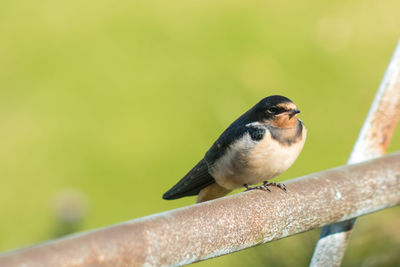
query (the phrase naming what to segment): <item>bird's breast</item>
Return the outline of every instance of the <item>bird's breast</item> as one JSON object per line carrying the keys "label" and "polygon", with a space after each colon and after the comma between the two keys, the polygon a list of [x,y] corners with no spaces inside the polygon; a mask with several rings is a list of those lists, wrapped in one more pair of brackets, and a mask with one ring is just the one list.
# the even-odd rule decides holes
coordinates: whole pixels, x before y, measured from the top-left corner
{"label": "bird's breast", "polygon": [[217,183],[226,188],[231,189],[239,188],[245,184],[256,184],[266,180],[271,179],[288,169],[296,159],[302,150],[306,136],[306,129],[304,128],[298,141],[288,145],[279,141],[272,137],[270,132],[267,130],[262,139],[254,142],[248,133],[242,138],[230,146],[225,155],[218,160],[210,170]]}

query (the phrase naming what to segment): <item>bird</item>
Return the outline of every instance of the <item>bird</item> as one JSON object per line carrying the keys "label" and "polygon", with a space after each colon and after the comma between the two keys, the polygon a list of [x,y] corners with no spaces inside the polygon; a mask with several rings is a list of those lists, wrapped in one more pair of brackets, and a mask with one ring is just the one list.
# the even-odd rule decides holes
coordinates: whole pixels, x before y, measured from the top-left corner
{"label": "bird", "polygon": [[[279,95],[273,95],[264,98],[228,126],[202,158],[188,173],[163,195],[163,199],[170,200],[197,195],[197,203],[203,202],[224,196],[236,189],[243,187],[247,190],[259,189],[270,192],[270,186],[275,186],[286,192],[286,185],[278,183],[268,181],[279,175],[288,169],[298,157],[303,148],[306,138],[307,130],[304,124],[298,117],[299,111],[293,101],[286,97]],[[264,184],[257,186],[252,186],[260,183]]]}

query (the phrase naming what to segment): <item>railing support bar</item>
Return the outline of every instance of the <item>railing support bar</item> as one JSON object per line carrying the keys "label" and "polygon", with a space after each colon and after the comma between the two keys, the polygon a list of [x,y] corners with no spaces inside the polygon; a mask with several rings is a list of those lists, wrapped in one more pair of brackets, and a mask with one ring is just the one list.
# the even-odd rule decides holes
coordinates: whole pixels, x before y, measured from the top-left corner
{"label": "railing support bar", "polygon": [[[386,151],[397,124],[400,117],[400,41],[399,41],[390,62],[367,116],[349,159],[348,164],[358,163],[366,160],[384,155]],[[312,267],[322,266],[326,267],[333,266],[340,266],[350,234],[356,219],[351,220],[324,227],[322,230],[320,238],[316,245],[310,265]]]}

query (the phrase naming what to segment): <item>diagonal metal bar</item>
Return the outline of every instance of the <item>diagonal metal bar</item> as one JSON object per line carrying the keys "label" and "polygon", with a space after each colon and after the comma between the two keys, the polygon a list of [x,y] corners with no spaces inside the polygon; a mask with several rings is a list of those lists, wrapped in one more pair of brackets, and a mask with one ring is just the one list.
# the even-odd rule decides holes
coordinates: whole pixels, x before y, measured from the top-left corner
{"label": "diagonal metal bar", "polygon": [[19,266],[39,267],[46,266],[73,266],[77,267],[90,266],[173,266],[187,264],[226,254],[337,222],[346,220],[400,204],[400,151],[391,155],[354,165],[348,165],[298,178],[287,183],[287,193],[275,188],[270,192],[255,190],[142,218],[89,232],[77,234],[33,247],[0,255],[0,266],[14,267]]}
{"label": "diagonal metal bar", "polygon": [[[387,149],[396,126],[400,117],[400,41],[399,41],[390,62],[376,95],[349,159],[348,165],[384,155]],[[350,234],[356,219],[354,219],[334,224],[323,228],[321,234],[320,238],[316,245],[310,265],[311,267],[322,266],[340,266]]]}

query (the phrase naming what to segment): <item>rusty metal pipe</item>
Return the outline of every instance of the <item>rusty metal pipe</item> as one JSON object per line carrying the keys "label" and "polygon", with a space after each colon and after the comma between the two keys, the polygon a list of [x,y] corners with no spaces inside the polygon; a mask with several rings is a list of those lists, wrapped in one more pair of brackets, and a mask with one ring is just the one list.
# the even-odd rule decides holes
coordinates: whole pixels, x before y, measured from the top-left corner
{"label": "rusty metal pipe", "polygon": [[18,266],[144,266],[173,266],[187,264],[226,254],[337,222],[346,220],[400,204],[400,152],[363,163],[344,166],[294,179],[287,182],[288,193],[274,187],[271,192],[255,190],[138,219],[92,231],[73,235],[29,248],[0,255],[0,265],[9,267]]}
{"label": "rusty metal pipe", "polygon": [[[352,164],[381,156],[385,154],[399,119],[400,119],[400,41],[399,41],[390,62],[367,116],[351,154],[347,163]],[[328,226],[323,228],[321,234],[314,251],[310,264],[311,267],[315,267],[322,266],[326,267],[333,266],[340,266],[352,228],[357,218]]]}

